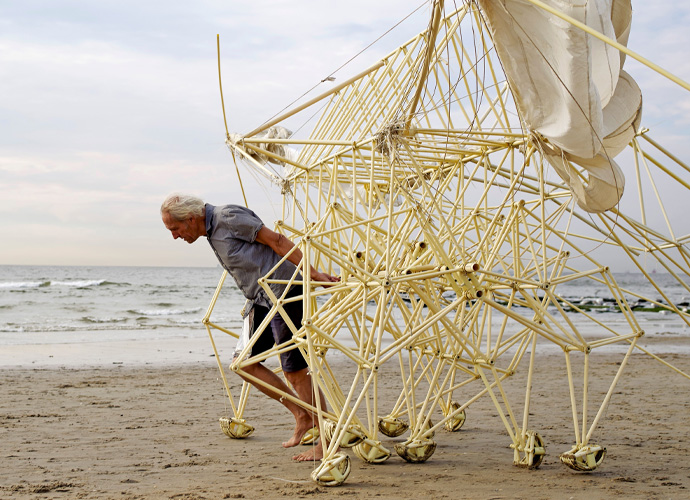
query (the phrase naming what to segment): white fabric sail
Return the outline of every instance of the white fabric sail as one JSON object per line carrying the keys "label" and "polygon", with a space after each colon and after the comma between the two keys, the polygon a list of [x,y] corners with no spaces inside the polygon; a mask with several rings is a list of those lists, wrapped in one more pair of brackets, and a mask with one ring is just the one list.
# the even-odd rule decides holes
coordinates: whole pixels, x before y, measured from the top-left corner
{"label": "white fabric sail", "polygon": [[[495,46],[513,93],[524,124],[533,135],[557,173],[571,189],[580,207],[589,212],[602,212],[615,206],[623,195],[624,181],[623,173],[613,159],[632,139],[639,125],[642,103],[641,91],[632,77],[622,70],[625,57],[618,50],[567,22],[525,0],[479,0],[490,28]],[[622,44],[627,44],[632,14],[630,0],[543,0],[547,4]],[[586,178],[572,163],[579,165],[587,174]]]}

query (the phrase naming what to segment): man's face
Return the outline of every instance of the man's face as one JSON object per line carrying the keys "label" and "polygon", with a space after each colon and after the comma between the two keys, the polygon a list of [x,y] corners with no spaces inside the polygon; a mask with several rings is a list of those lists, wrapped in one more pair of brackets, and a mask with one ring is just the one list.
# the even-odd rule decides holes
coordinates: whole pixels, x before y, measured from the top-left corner
{"label": "man's face", "polygon": [[190,244],[197,240],[200,235],[196,225],[197,220],[194,216],[182,221],[175,220],[169,213],[163,213],[162,219],[165,226],[171,233],[174,239],[182,238],[185,241]]}

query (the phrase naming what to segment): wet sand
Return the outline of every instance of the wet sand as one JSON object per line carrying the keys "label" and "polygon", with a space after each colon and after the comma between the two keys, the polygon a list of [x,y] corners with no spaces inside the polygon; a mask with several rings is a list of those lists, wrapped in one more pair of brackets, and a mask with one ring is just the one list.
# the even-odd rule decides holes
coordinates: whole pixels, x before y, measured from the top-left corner
{"label": "wet sand", "polygon": [[[228,414],[228,404],[214,359],[174,365],[113,364],[93,367],[7,367],[0,369],[0,437],[1,449],[0,498],[34,499],[55,498],[141,499],[156,498],[191,500],[233,498],[378,498],[382,499],[431,498],[531,499],[690,498],[690,382],[644,354],[633,354],[593,440],[609,449],[602,466],[592,473],[577,473],[560,464],[558,455],[573,445],[573,426],[562,356],[540,355],[534,385],[530,427],[541,433],[548,453],[539,469],[531,471],[513,466],[509,438],[489,397],[482,398],[469,408],[467,421],[459,432],[438,431],[436,453],[424,464],[408,464],[394,453],[383,465],[366,464],[352,454],[352,473],[343,486],[331,488],[316,485],[310,479],[313,463],[295,463],[290,458],[305,447],[283,449],[279,444],[291,434],[290,417],[281,406],[256,393],[251,396],[245,417],[257,429],[247,440],[231,440],[220,431],[217,418]],[[615,374],[622,355],[599,354],[591,360],[596,369],[589,383],[597,402]],[[525,374],[519,373],[506,385],[521,420]],[[669,353],[663,357],[686,371],[690,371],[690,355]],[[383,386],[380,404],[389,406],[398,393]],[[334,359],[331,364],[344,372],[351,368],[344,359]],[[390,450],[406,437],[382,439]],[[231,390],[238,394],[239,378],[230,375]]]}

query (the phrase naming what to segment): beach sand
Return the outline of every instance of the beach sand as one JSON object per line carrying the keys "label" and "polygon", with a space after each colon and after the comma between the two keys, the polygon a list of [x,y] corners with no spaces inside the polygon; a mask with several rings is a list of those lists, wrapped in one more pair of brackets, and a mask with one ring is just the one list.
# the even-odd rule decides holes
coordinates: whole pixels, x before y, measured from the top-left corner
{"label": "beach sand", "polygon": [[[8,367],[0,369],[0,437],[1,449],[0,498],[34,499],[53,498],[145,499],[158,498],[188,500],[235,498],[368,498],[385,499],[430,498],[529,499],[690,498],[690,382],[644,354],[633,354],[593,440],[609,449],[602,466],[592,473],[577,473],[560,464],[558,456],[573,445],[573,426],[562,355],[540,355],[533,393],[531,427],[542,435],[548,453],[539,470],[527,470],[513,466],[510,441],[490,398],[482,398],[469,408],[467,422],[459,432],[438,431],[436,453],[424,464],[408,464],[394,453],[383,465],[367,465],[352,454],[352,473],[343,486],[327,488],[311,482],[312,463],[295,463],[290,458],[305,446],[284,450],[279,444],[291,434],[291,418],[281,406],[256,393],[252,394],[245,417],[257,430],[246,440],[231,440],[220,431],[218,418],[227,414],[227,401],[214,359],[174,365],[113,364],[94,367]],[[597,354],[590,384],[598,405],[601,392],[607,388],[623,356],[614,354]],[[520,372],[506,385],[521,421],[525,374]],[[690,355],[668,354],[664,358],[690,372]],[[398,394],[383,387],[380,404],[389,405]],[[382,439],[391,451],[394,443],[405,440],[405,436]],[[338,370],[351,368],[344,359],[331,361]],[[238,394],[239,378],[230,376],[231,390]]]}

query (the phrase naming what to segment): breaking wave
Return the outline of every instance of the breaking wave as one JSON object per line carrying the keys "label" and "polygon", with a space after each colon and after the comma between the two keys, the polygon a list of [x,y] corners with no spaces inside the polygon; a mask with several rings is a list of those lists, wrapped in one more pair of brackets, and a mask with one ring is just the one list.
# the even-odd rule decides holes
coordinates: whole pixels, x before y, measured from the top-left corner
{"label": "breaking wave", "polygon": [[86,280],[64,281],[53,281],[49,280],[39,281],[9,282],[0,282],[0,290],[14,290],[29,289],[47,287],[63,287],[86,288],[112,284],[115,284],[102,279],[100,280]]}
{"label": "breaking wave", "polygon": [[50,284],[52,286],[60,286],[69,287],[84,288],[97,286],[105,284],[112,284],[103,279],[101,280],[93,280],[71,281],[51,281]]}
{"label": "breaking wave", "polygon": [[81,321],[88,323],[94,323],[98,324],[103,323],[116,323],[120,322],[127,321],[127,318],[120,317],[108,318],[110,317],[100,318],[92,316],[86,316],[81,318]]}
{"label": "breaking wave", "polygon": [[200,312],[204,308],[200,307],[194,307],[196,308],[182,309],[157,309],[143,310],[139,309],[129,310],[129,313],[138,315],[143,316],[165,316],[178,315],[191,314]]}
{"label": "breaking wave", "polygon": [[16,289],[26,289],[44,287],[50,286],[51,282],[49,281],[30,281],[26,282],[8,282],[0,283],[0,289],[5,289],[9,290]]}

